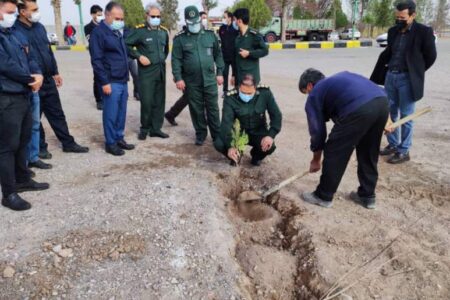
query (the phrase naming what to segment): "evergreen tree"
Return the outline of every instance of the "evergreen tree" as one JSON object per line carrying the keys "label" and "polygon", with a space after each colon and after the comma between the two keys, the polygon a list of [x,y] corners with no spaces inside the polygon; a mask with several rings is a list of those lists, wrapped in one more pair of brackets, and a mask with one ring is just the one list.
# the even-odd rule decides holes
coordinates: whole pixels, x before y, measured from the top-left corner
{"label": "evergreen tree", "polygon": [[177,23],[179,20],[179,16],[177,12],[176,11],[178,7],[178,1],[176,0],[158,0],[158,4],[161,6],[162,12],[161,10],[162,23],[163,27],[164,25],[168,30],[177,29]]}
{"label": "evergreen tree", "polygon": [[125,22],[126,26],[130,28],[134,28],[136,25],[141,24],[145,21],[145,12],[141,0],[116,0],[116,2],[122,5],[124,9],[125,15]]}
{"label": "evergreen tree", "polygon": [[270,9],[267,5],[264,0],[242,0],[235,3],[232,9],[234,11],[239,8],[245,8],[249,9],[250,13],[250,27],[257,29],[266,26],[271,19],[272,18],[272,14]]}

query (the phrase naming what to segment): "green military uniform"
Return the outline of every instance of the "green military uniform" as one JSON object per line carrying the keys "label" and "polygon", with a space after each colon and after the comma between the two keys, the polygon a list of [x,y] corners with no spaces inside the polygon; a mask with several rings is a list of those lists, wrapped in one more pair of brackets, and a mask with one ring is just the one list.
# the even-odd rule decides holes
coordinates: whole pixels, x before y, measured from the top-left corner
{"label": "green military uniform", "polygon": [[[260,85],[257,88],[256,93],[253,99],[246,103],[240,99],[238,90],[233,90],[228,92],[224,100],[222,116],[222,120],[219,138],[214,142],[215,149],[227,156],[228,149],[231,148],[231,143],[232,137],[231,133],[235,119],[240,120],[241,129],[245,131],[249,136],[249,145],[253,147],[251,151],[252,158],[256,160],[261,160],[275,151],[275,143],[269,151],[263,152],[261,148],[261,141],[264,137],[269,136],[273,138],[280,132],[282,123],[282,114],[276,102],[272,93],[268,87]],[[267,125],[266,112],[269,114],[271,124]]]}
{"label": "green military uniform", "polygon": [[[218,89],[216,76],[222,76],[224,65],[221,51],[218,40],[213,31],[201,28],[198,33],[191,33],[188,28],[178,33],[174,39],[172,53],[172,70],[175,81],[185,80],[186,88],[186,95],[188,100],[191,117],[196,133],[196,140],[201,144],[205,139],[207,135],[207,124],[213,139],[215,139],[219,132],[220,124],[220,116],[218,104]],[[200,23],[197,7],[190,6],[185,9],[185,20],[193,20],[194,24]],[[207,116],[205,120],[205,108]]]}
{"label": "green military uniform", "polygon": [[[268,46],[264,41],[263,36],[253,29],[249,28],[243,36],[240,32],[236,38],[235,43],[235,70],[236,74],[234,74],[235,78],[236,88],[242,80],[243,76],[247,74],[253,75],[256,84],[260,83],[261,78],[260,76],[259,59],[268,55],[269,51]],[[241,49],[248,50],[250,53],[247,58],[243,58],[239,53]]]}
{"label": "green military uniform", "polygon": [[[169,37],[167,29],[161,26],[152,29],[149,25],[142,24],[137,26],[126,39],[126,43],[130,54],[133,58],[138,59],[139,85],[139,92],[141,104],[141,131],[151,133],[159,133],[163,124],[165,111],[166,67],[165,61],[169,52]],[[150,60],[151,64],[145,67],[139,63],[139,56],[145,56]]]}

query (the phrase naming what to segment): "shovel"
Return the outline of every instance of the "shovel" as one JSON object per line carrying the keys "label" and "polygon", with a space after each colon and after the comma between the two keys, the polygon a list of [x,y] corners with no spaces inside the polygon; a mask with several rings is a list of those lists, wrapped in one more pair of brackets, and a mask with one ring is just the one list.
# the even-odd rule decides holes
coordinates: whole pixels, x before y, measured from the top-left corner
{"label": "shovel", "polygon": [[387,124],[386,127],[390,129],[394,129],[401,126],[409,121],[413,120],[419,117],[420,116],[432,111],[432,108],[430,107],[426,107],[420,110],[419,110],[413,114],[412,114],[401,119],[393,123]]}
{"label": "shovel", "polygon": [[246,202],[260,200],[264,200],[269,196],[278,191],[282,188],[286,186],[296,180],[304,177],[310,173],[309,171],[305,171],[305,172],[294,175],[283,181],[277,185],[262,193],[261,192],[253,191],[245,191],[241,193],[238,197],[237,201],[240,202]]}

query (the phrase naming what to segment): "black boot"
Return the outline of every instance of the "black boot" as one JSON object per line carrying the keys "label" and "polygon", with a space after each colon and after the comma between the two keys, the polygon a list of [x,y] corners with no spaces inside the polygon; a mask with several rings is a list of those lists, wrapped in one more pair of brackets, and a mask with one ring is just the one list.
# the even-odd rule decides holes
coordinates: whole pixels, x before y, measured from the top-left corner
{"label": "black boot", "polygon": [[40,191],[49,189],[50,185],[47,183],[39,183],[35,181],[32,179],[31,178],[28,182],[20,183],[16,183],[17,194],[18,193],[30,191]]}
{"label": "black boot", "polygon": [[16,211],[20,211],[27,210],[31,208],[31,204],[26,201],[20,197],[17,193],[12,193],[14,194],[11,194],[7,197],[2,199],[2,205]]}

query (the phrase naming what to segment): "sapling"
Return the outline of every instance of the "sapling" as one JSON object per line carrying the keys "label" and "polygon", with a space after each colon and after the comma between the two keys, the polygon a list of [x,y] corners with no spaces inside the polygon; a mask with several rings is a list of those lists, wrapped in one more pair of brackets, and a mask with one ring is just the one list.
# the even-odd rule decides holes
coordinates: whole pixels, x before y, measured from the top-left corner
{"label": "sapling", "polygon": [[240,164],[241,157],[243,156],[245,149],[249,142],[249,138],[248,134],[245,133],[245,130],[241,130],[240,120],[236,119],[233,126],[232,132],[232,136],[231,147],[232,147],[238,150],[239,154],[239,158],[237,163]]}

